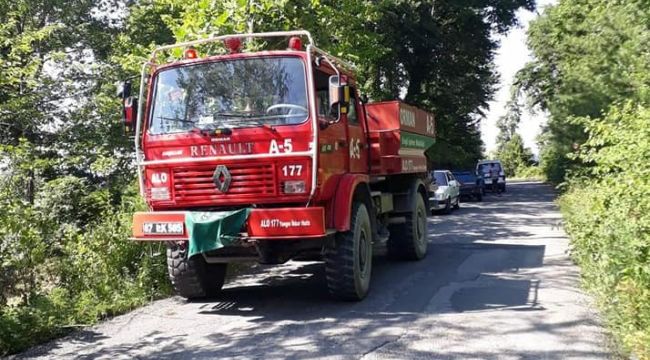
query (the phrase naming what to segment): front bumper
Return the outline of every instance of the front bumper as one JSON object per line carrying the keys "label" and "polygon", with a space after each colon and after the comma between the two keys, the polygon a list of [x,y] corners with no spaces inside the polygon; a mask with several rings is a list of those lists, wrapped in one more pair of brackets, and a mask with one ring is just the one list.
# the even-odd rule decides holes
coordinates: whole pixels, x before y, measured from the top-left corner
{"label": "front bumper", "polygon": [[[487,187],[487,185],[492,185],[494,180],[486,178],[484,181],[484,183]],[[505,184],[505,179],[501,177],[497,179],[497,184],[501,185],[504,184]]]}
{"label": "front bumper", "polygon": [[[312,207],[304,208],[298,208],[250,209],[248,216],[243,225],[238,231],[238,237],[242,240],[253,240],[257,239],[272,240],[315,238],[320,238],[326,235],[324,208],[320,207]],[[190,240],[191,232],[189,228],[192,224],[192,219],[203,216],[207,217],[218,214],[218,212],[167,211],[165,212],[138,212],[134,214],[132,231],[133,235],[132,240],[141,241],[185,241]]]}
{"label": "front bumper", "polygon": [[430,210],[440,210],[445,208],[446,206],[446,199],[440,199],[435,197],[431,197],[429,198]]}
{"label": "front bumper", "polygon": [[463,196],[469,196],[479,194],[481,193],[481,188],[478,186],[464,186],[466,187],[461,187],[460,191],[460,195]]}

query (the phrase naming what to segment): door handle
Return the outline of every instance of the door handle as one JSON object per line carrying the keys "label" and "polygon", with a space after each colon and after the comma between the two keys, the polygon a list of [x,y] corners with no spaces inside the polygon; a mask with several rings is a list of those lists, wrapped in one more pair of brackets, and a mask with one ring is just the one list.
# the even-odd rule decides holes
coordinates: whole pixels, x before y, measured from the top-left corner
{"label": "door handle", "polygon": [[339,147],[347,147],[347,142],[344,140],[339,140],[338,143]]}

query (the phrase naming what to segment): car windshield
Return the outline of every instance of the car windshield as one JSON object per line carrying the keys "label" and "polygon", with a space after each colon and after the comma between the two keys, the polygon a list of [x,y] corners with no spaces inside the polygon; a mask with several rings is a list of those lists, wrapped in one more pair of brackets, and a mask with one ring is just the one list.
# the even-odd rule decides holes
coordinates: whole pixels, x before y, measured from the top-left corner
{"label": "car windshield", "polygon": [[190,131],[194,129],[203,130],[267,125],[286,125],[302,123],[307,119],[308,111],[304,66],[300,58],[290,57],[244,59],[200,64],[164,70],[158,74],[155,84],[153,108],[149,130],[153,134],[163,134]]}
{"label": "car windshield", "polygon": [[434,172],[434,177],[437,185],[441,186],[445,186],[447,185],[447,181],[446,176],[444,172]]}

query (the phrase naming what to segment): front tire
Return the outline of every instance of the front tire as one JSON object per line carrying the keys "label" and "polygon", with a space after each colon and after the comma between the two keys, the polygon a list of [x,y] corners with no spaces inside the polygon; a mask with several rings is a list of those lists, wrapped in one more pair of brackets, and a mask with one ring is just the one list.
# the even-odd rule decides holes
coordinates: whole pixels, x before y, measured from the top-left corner
{"label": "front tire", "polygon": [[427,212],[423,197],[417,193],[413,209],[405,217],[405,223],[392,226],[390,230],[390,237],[388,243],[388,253],[390,257],[405,260],[420,260],[426,256],[427,248],[428,244],[427,239]]}
{"label": "front tire", "polygon": [[227,264],[208,264],[202,255],[198,255],[188,258],[187,255],[188,250],[186,246],[181,246],[177,244],[167,247],[167,256],[168,274],[174,290],[182,297],[189,299],[194,299],[212,297],[218,295],[224,283],[226,275]]}
{"label": "front tire", "polygon": [[368,211],[365,204],[356,202],[353,206],[349,231],[336,234],[334,247],[326,249],[324,258],[327,284],[329,292],[333,297],[343,300],[356,301],[363,299],[369,291],[372,263],[372,231]]}

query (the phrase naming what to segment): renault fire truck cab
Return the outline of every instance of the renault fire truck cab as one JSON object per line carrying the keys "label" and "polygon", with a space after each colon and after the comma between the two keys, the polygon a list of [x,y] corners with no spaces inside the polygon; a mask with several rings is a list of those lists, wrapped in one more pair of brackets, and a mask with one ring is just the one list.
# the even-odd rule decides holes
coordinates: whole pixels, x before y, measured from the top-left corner
{"label": "renault fire truck cab", "polygon": [[[134,131],[139,184],[150,211],[133,214],[133,239],[139,241],[161,241],[166,243],[170,280],[181,297],[194,298],[216,295],[223,284],[228,263],[253,260],[266,264],[279,264],[291,259],[324,260],[329,292],[340,299],[361,300],[369,290],[373,249],[387,248],[390,257],[419,260],[427,254],[426,225],[427,202],[425,150],[433,143],[435,124],[432,115],[397,101],[372,104],[362,103],[354,82],[353,67],[317,48],[307,31],[293,31],[219,36],[157,48],[143,68],[139,97],[132,96],[129,84],[125,83],[121,90],[126,125]],[[243,50],[242,41],[257,41],[259,45],[279,38],[289,40],[286,49],[249,52]],[[183,58],[163,63],[164,53],[183,52]],[[212,55],[213,47],[222,43],[226,50]]]}

